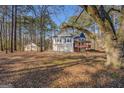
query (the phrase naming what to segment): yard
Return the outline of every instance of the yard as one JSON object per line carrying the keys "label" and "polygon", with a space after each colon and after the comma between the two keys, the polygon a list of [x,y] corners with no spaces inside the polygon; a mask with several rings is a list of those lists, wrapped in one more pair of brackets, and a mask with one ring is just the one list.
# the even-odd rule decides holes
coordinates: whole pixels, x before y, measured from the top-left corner
{"label": "yard", "polygon": [[76,53],[65,53],[45,52],[41,53],[33,52],[17,52],[10,54],[0,53],[0,87],[124,87],[124,73],[123,69],[119,70],[114,69],[110,68],[105,68],[103,65],[106,59],[105,53],[103,52],[96,52]]}

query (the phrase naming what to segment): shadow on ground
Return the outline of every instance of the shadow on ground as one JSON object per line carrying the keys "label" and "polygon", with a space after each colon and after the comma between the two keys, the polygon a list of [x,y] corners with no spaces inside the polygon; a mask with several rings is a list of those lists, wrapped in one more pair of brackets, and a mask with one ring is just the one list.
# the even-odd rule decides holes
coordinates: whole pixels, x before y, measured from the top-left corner
{"label": "shadow on ground", "polygon": [[63,54],[58,56],[56,53],[56,55],[52,54],[47,54],[42,53],[44,54],[29,54],[13,55],[4,57],[0,57],[0,85],[12,85],[12,87],[31,88],[31,87],[35,88],[44,87],[122,87],[124,86],[123,73],[121,70],[120,72],[118,71],[117,73],[122,73],[122,76],[116,76],[112,77],[113,73],[112,70],[105,69],[105,68],[103,65],[106,59],[105,55],[104,53],[96,54],[91,54],[87,55],[81,54]]}

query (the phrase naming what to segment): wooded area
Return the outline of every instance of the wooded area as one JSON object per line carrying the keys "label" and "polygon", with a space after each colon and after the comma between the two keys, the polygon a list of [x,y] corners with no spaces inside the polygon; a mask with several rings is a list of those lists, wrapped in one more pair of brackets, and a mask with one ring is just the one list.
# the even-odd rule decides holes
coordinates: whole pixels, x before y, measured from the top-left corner
{"label": "wooded area", "polygon": [[10,52],[13,53],[15,51],[24,51],[24,45],[30,43],[28,42],[33,42],[40,46],[40,50],[41,52],[44,51],[46,46],[45,45],[46,41],[45,40],[46,33],[54,29],[55,30],[57,29],[57,25],[54,23],[50,17],[48,9],[49,6],[20,6],[14,5],[16,6],[0,6],[0,12],[1,16],[0,22],[1,26],[0,37],[0,46],[1,51],[6,51],[6,53]]}
{"label": "wooded area", "polygon": [[[66,20],[62,17],[60,18],[65,21],[61,21],[59,26],[56,21],[58,16],[61,16],[60,11],[64,16],[68,16],[64,12],[65,6],[40,5],[2,5],[0,8],[0,84],[7,84],[11,83],[13,87],[124,87],[124,79],[123,81],[124,76],[123,72],[124,68],[124,6],[120,6],[90,5],[83,5],[75,6],[76,8],[74,14],[67,17]],[[69,31],[74,36],[76,36],[83,32],[90,45],[94,48],[88,51],[74,52],[56,52],[52,50],[52,40],[54,35]],[[36,52],[32,51],[26,52],[24,46],[32,44],[38,48]],[[65,38],[62,40],[65,42]],[[28,83],[25,83],[26,79]],[[116,81],[116,84],[112,83]],[[74,39],[71,38],[70,41]]]}

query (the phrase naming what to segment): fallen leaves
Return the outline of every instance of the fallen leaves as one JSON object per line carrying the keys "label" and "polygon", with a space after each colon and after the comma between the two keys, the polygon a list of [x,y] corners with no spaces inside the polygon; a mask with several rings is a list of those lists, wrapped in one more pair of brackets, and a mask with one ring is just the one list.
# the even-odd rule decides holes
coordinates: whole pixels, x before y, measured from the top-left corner
{"label": "fallen leaves", "polygon": [[6,55],[2,53],[0,53],[0,79],[0,85],[6,85],[10,84],[14,87],[124,87],[123,76],[124,78],[124,73],[123,69],[118,71],[116,70],[111,69],[107,69],[103,66],[103,62],[104,64],[106,58],[104,53],[92,52],[88,52],[87,56],[86,53],[65,53],[45,52],[41,53],[31,52],[32,53],[26,52],[16,52],[18,53],[8,54]]}

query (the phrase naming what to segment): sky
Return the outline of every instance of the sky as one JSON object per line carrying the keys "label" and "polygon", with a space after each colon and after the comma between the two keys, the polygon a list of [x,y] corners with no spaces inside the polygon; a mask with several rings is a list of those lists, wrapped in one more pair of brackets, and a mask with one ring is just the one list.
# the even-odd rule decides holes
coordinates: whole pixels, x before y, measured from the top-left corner
{"label": "sky", "polygon": [[[79,15],[79,13],[82,11],[82,8],[80,8],[79,6],[76,6],[76,5],[53,6],[53,10],[52,11],[53,11],[54,9],[56,9],[57,11],[51,15],[52,20],[58,25],[58,28],[63,22],[65,22],[69,20],[69,17],[74,16],[74,15]],[[61,7],[62,8],[56,9],[56,8]],[[58,31],[57,32],[55,32],[57,34]],[[49,32],[48,34],[50,34]],[[57,7],[55,8],[55,7]]]}
{"label": "sky", "polygon": [[[75,15],[78,15],[82,10],[83,9],[76,5],[52,5],[48,8],[49,10],[50,12],[51,10],[51,14],[50,14],[53,21],[59,26],[60,26],[60,24],[70,19],[68,18]],[[36,5],[35,8],[37,8],[37,13],[39,13],[38,7],[40,7]],[[27,15],[32,16],[33,15],[35,17],[34,13],[32,14],[32,12]]]}
{"label": "sky", "polygon": [[58,10],[60,11],[56,14],[51,15],[51,17],[55,23],[59,26],[60,26],[60,24],[68,20],[69,18],[70,17],[76,15],[78,15],[82,9],[78,6],[72,5],[68,5],[64,6],[61,10]]}

